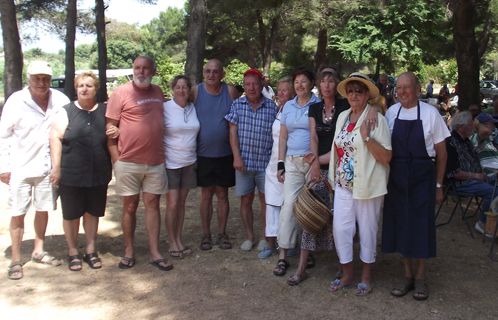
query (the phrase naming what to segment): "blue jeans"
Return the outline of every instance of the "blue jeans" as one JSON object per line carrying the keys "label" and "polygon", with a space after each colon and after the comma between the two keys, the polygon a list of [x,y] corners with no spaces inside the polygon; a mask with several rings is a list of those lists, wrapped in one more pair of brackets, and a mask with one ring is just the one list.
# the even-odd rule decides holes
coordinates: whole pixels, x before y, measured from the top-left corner
{"label": "blue jeans", "polygon": [[484,223],[486,222],[486,217],[485,212],[488,212],[491,204],[493,191],[494,188],[495,178],[489,178],[489,183],[477,180],[472,180],[464,185],[455,189],[458,191],[470,193],[473,193],[483,198],[481,206],[482,210],[481,209],[480,221]]}

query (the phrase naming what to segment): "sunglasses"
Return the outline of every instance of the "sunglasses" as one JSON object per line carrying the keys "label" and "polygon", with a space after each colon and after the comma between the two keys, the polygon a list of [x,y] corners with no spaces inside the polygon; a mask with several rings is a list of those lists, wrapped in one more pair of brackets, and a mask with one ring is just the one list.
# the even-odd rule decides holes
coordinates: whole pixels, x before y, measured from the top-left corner
{"label": "sunglasses", "polygon": [[351,95],[355,94],[357,95],[361,95],[366,91],[364,91],[361,89],[355,88],[357,89],[347,89],[346,91],[347,95]]}
{"label": "sunglasses", "polygon": [[316,131],[319,132],[330,132],[332,129],[332,127],[328,126],[316,126]]}

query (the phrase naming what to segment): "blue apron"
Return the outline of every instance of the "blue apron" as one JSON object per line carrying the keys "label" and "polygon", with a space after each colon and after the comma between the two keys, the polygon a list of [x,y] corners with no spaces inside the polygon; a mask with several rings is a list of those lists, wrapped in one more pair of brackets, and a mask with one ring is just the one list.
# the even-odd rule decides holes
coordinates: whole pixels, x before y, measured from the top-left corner
{"label": "blue apron", "polygon": [[386,253],[399,252],[406,258],[428,259],[436,256],[435,215],[436,191],[436,169],[434,159],[429,157],[426,148],[422,121],[420,119],[420,104],[417,105],[417,120],[399,120],[400,108],[394,123],[392,135],[392,145],[393,155],[390,165],[390,172],[388,184],[388,192],[385,197],[383,219],[382,246],[382,252]]}

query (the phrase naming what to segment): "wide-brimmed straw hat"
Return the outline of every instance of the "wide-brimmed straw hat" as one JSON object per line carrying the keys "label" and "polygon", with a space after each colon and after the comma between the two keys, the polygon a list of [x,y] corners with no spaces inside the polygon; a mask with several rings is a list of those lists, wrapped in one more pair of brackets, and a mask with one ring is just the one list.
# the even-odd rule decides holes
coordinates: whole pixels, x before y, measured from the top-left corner
{"label": "wide-brimmed straw hat", "polygon": [[360,72],[356,72],[351,74],[348,78],[339,83],[337,90],[343,97],[347,98],[346,87],[347,83],[353,81],[357,81],[361,82],[367,86],[370,93],[370,98],[373,98],[378,96],[379,95],[379,91],[375,84],[374,84],[368,76]]}

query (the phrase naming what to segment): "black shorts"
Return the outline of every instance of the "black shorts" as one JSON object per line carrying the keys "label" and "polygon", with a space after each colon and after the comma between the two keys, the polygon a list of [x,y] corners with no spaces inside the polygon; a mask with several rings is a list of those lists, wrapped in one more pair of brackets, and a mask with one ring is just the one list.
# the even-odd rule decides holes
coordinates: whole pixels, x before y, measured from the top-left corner
{"label": "black shorts", "polygon": [[59,192],[64,220],[73,220],[81,218],[86,213],[96,217],[103,217],[105,212],[107,192],[108,184],[94,187],[76,187],[59,184]]}
{"label": "black shorts", "polygon": [[233,167],[233,155],[223,157],[215,158],[202,157],[198,156],[197,161],[197,185],[201,187],[209,187],[213,185],[229,188],[235,186],[235,170]]}

